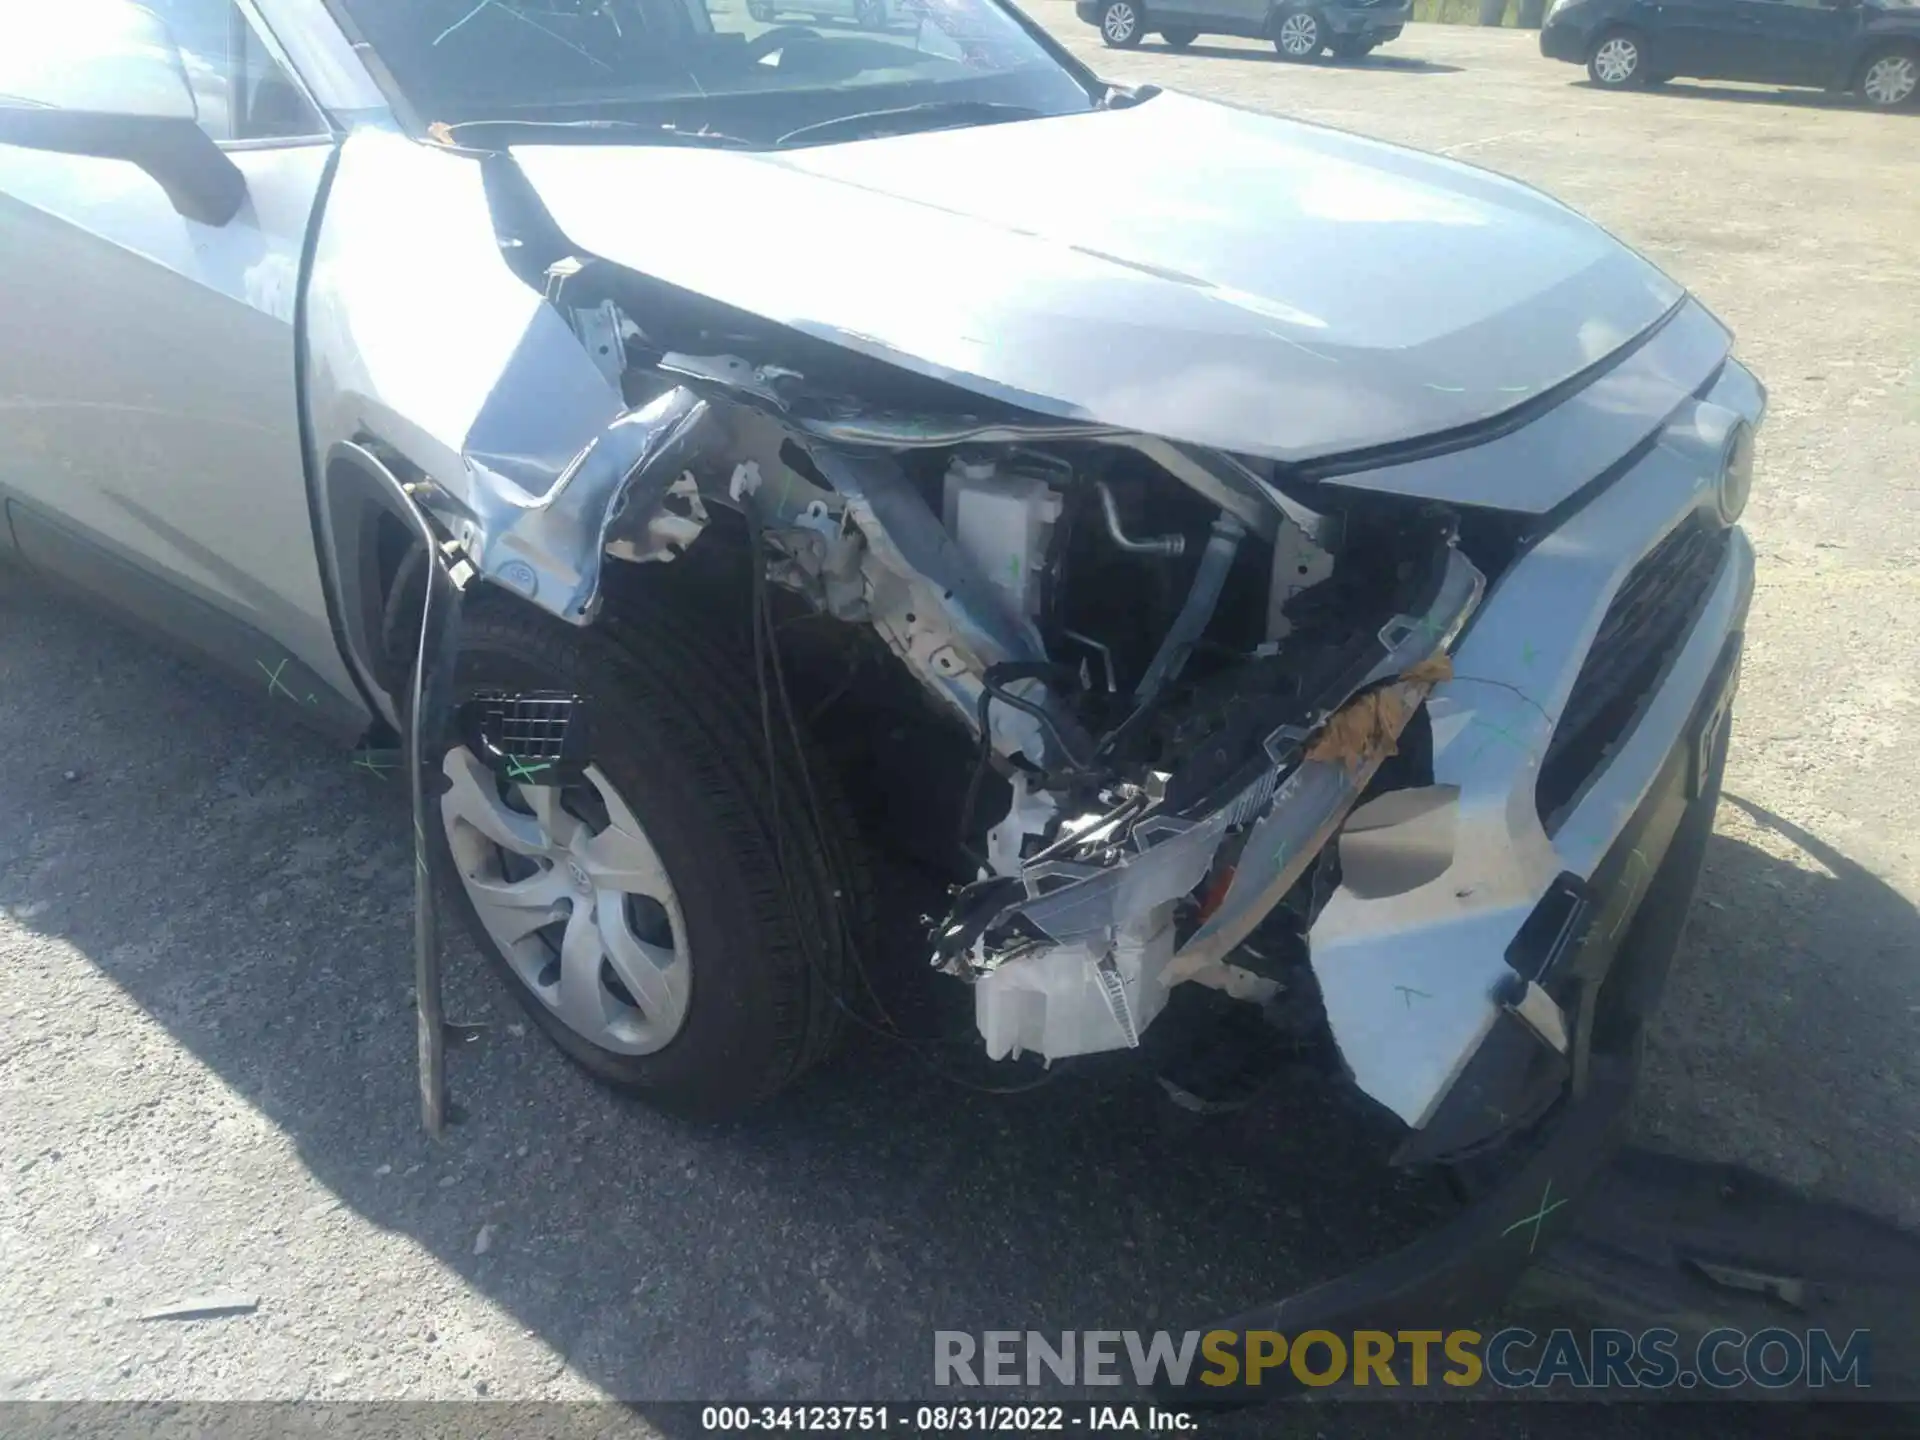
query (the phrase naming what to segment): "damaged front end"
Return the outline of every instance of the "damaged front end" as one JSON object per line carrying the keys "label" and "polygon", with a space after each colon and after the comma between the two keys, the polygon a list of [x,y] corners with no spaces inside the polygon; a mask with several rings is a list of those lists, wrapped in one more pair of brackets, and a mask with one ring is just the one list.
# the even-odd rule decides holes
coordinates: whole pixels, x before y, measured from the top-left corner
{"label": "damaged front end", "polygon": [[[1468,516],[1438,499],[1294,483],[1274,460],[999,401],[580,253],[559,234],[509,157],[454,154],[377,135],[349,141],[315,259],[308,346],[316,472],[336,483],[329,447],[356,446],[414,474],[413,495],[444,540],[484,579],[577,626],[596,622],[614,564],[686,573],[717,553],[736,562],[707,568],[778,596],[784,659],[811,728],[865,806],[873,843],[912,857],[947,899],[924,938],[933,966],[972,987],[976,1024],[989,1057],[1061,1058],[1136,1046],[1183,982],[1257,1005],[1317,988],[1305,940],[1350,865],[1359,882],[1412,891],[1453,863],[1450,834],[1425,871],[1423,816],[1453,824],[1452,789],[1437,784],[1425,708],[1488,584],[1461,539]],[[1391,1066],[1377,999],[1332,1021],[1354,1081],[1416,1128],[1432,1113],[1483,1034],[1464,1019],[1414,1074]],[[365,238],[400,193],[434,233],[409,236],[410,265]],[[1461,1017],[1505,1003],[1482,969],[1459,977]],[[352,551],[330,492],[320,501],[337,567]],[[1523,995],[1509,1008],[1552,1032],[1560,1013]],[[1279,919],[1297,945],[1270,947],[1255,932]]]}
{"label": "damaged front end", "polygon": [[[650,431],[602,537],[609,553],[637,560],[671,558],[721,509],[749,511],[768,577],[822,616],[872,632],[927,699],[926,726],[964,734],[945,775],[920,781],[948,795],[928,815],[958,814],[949,835],[916,836],[921,853],[950,848],[951,909],[929,936],[935,966],[974,985],[977,1024],[990,1057],[1064,1057],[1136,1045],[1179,982],[1204,983],[1255,1003],[1273,997],[1282,979],[1235,963],[1235,950],[1305,877],[1447,667],[1446,652],[1481,598],[1483,577],[1457,547],[1452,519],[1440,506],[1376,504],[1343,515],[1311,513],[1234,458],[1092,427],[926,413],[871,415],[767,355],[696,357],[666,351],[652,369],[673,387],[618,423]],[[690,455],[682,437],[704,425],[706,446]]]}

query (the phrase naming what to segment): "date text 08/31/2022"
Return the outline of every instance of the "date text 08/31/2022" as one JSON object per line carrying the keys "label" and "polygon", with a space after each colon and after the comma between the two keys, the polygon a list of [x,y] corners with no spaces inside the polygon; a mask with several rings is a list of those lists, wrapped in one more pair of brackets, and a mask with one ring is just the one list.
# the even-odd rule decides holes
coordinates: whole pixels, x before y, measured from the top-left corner
{"label": "date text 08/31/2022", "polygon": [[701,1407],[701,1430],[710,1433],[744,1433],[761,1431],[980,1433],[1099,1431],[1190,1432],[1199,1427],[1189,1412],[1141,1404],[895,1404],[849,1404],[713,1405]]}

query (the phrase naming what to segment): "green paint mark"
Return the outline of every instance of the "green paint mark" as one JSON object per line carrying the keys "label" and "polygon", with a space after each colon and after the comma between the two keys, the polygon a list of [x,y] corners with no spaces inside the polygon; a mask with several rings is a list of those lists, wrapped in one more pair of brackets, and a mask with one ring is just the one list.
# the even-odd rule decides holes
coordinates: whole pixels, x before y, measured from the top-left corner
{"label": "green paint mark", "polygon": [[281,676],[289,662],[284,658],[270,671],[263,661],[255,661],[268,679],[268,694],[271,699],[276,691],[297,702],[297,696],[282,682]]}
{"label": "green paint mark", "polygon": [[1540,1207],[1534,1212],[1518,1220],[1501,1232],[1503,1237],[1527,1226],[1532,1227],[1528,1248],[1528,1255],[1534,1254],[1543,1221],[1555,1211],[1568,1203],[1567,1197],[1549,1203],[1551,1192],[1551,1179],[1549,1178],[1542,1196]]}
{"label": "green paint mark", "polygon": [[551,762],[529,762],[509,756],[509,778],[516,780],[528,780],[542,771],[552,768]]}
{"label": "green paint mark", "polygon": [[354,767],[368,770],[377,777],[383,779],[387,770],[394,768],[395,762],[384,753],[375,751],[363,751],[356,754],[353,761]]}
{"label": "green paint mark", "polygon": [[1530,749],[1526,742],[1506,727],[1498,725],[1477,715],[1470,724],[1469,729],[1479,728],[1489,732],[1490,738],[1482,741],[1471,754],[1466,757],[1466,763],[1470,765],[1477,761],[1491,742],[1491,737],[1499,737],[1520,751],[1526,752]]}
{"label": "green paint mark", "polygon": [[1530,668],[1538,657],[1538,651],[1530,640],[1523,643],[1521,655],[1523,665]]}

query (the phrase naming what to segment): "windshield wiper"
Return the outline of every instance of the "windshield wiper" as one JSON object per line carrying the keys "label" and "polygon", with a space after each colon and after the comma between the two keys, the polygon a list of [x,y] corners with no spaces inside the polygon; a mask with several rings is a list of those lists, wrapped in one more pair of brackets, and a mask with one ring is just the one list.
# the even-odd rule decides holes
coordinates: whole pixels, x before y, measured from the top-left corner
{"label": "windshield wiper", "polygon": [[885,134],[1038,118],[1044,113],[1029,107],[999,102],[972,100],[952,100],[927,102],[836,117],[797,127],[779,136],[773,143],[777,149],[800,139],[825,139],[838,135]]}
{"label": "windshield wiper", "polygon": [[645,137],[644,143],[754,149],[761,148],[758,142],[705,128],[685,129],[668,124],[617,119],[540,120],[501,117],[447,124],[437,123],[428,127],[430,136],[444,144],[460,144],[461,132],[480,130],[500,130],[528,133],[535,136],[563,134],[587,135],[616,133],[625,136]]}

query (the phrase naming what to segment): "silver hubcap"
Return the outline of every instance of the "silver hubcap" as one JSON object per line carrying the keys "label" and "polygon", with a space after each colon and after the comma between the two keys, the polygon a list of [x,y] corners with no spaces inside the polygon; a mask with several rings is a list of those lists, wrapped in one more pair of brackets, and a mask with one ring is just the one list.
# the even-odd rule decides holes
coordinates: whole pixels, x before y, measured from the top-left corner
{"label": "silver hubcap", "polygon": [[1104,28],[1107,36],[1116,41],[1123,41],[1131,37],[1135,30],[1137,21],[1135,13],[1128,4],[1113,4],[1105,11]]}
{"label": "silver hubcap", "polygon": [[1631,77],[1638,65],[1637,45],[1623,37],[1614,37],[1603,43],[1594,56],[1594,70],[1604,83],[1619,84]]}
{"label": "silver hubcap", "polygon": [[555,786],[504,785],[464,746],[448,753],[444,768],[450,786],[440,802],[449,845],[470,899],[484,927],[521,981],[569,1028],[602,1049],[629,1055],[653,1053],[672,1040],[686,1020],[691,973],[680,906],[660,858],[625,802],[597,767],[587,770],[588,785],[564,792]]}
{"label": "silver hubcap", "polygon": [[1279,38],[1282,49],[1289,55],[1301,56],[1315,53],[1319,47],[1318,25],[1312,16],[1300,12],[1288,16],[1282,21]]}
{"label": "silver hubcap", "polygon": [[1878,105],[1898,105],[1909,99],[1920,86],[1920,66],[1909,56],[1886,56],[1878,60],[1869,68],[1862,82],[1862,89],[1869,100]]}

